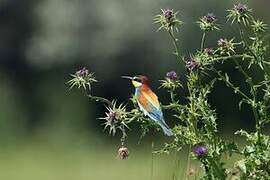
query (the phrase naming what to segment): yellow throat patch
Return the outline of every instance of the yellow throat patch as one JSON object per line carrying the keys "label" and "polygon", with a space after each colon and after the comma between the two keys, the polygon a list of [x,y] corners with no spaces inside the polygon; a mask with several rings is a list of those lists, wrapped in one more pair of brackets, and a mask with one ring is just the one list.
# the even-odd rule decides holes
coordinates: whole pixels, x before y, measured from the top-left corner
{"label": "yellow throat patch", "polygon": [[133,84],[135,88],[139,87],[143,84],[142,83],[132,80],[132,84]]}

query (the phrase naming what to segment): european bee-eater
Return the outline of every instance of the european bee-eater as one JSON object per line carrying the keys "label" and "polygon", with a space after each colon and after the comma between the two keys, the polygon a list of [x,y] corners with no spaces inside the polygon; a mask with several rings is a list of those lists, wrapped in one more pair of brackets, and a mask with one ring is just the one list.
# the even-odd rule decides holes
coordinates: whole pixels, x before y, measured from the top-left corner
{"label": "european bee-eater", "polygon": [[149,82],[147,77],[145,76],[140,75],[138,76],[132,77],[126,76],[122,76],[122,78],[130,79],[132,83],[135,88],[135,97],[137,102],[140,109],[144,114],[146,116],[153,120],[160,125],[164,132],[167,136],[172,136],[173,134],[171,130],[165,122],[158,98],[154,92],[153,92],[149,86]]}

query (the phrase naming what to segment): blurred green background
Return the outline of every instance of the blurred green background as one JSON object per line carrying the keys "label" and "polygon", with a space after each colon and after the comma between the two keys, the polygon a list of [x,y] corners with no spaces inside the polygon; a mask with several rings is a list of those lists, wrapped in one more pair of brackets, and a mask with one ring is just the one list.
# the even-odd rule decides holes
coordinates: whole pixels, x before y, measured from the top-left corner
{"label": "blurred green background", "polygon": [[[187,56],[199,47],[201,33],[195,22],[200,17],[209,12],[215,13],[222,30],[212,35],[207,41],[207,46],[212,47],[220,37],[233,37],[238,31],[225,21],[226,9],[230,8],[235,1],[225,0],[221,1],[213,0],[111,0],[0,0],[0,171],[0,179],[11,180],[25,179],[52,180],[62,180],[109,179],[113,180],[136,179],[149,180],[153,174],[152,179],[159,180],[170,179],[184,172],[186,159],[184,150],[176,156],[181,159],[178,165],[173,154],[169,156],[164,155],[152,157],[151,152],[151,142],[155,141],[157,149],[162,146],[163,139],[161,134],[150,134],[138,145],[140,132],[135,124],[130,134],[128,144],[131,154],[128,161],[121,161],[116,158],[116,154],[119,147],[119,137],[109,137],[104,131],[98,118],[104,115],[104,106],[90,102],[79,90],[68,90],[66,83],[69,78],[69,74],[84,66],[94,72],[99,82],[92,92],[97,95],[126,102],[133,91],[131,85],[119,77],[123,75],[145,74],[150,78],[152,86],[156,91],[163,103],[169,102],[165,91],[158,89],[158,80],[164,77],[167,71],[175,70],[180,74],[181,80],[185,84],[184,68],[178,65],[172,52],[173,47],[166,33],[156,31],[158,27],[153,24],[153,16],[160,13],[160,8],[172,8],[179,11],[179,17],[185,24],[180,30],[179,37],[183,54]],[[239,98],[219,82],[210,97],[211,104],[218,112],[220,134],[231,139],[236,137],[228,135],[241,127],[252,131],[254,123],[249,109],[238,111]],[[246,1],[253,10],[256,16],[270,24],[269,0]],[[232,67],[230,63],[225,63],[224,67],[232,76],[234,82],[244,82],[242,77]],[[261,74],[254,72],[259,79]],[[184,98],[186,91],[181,89]]]}

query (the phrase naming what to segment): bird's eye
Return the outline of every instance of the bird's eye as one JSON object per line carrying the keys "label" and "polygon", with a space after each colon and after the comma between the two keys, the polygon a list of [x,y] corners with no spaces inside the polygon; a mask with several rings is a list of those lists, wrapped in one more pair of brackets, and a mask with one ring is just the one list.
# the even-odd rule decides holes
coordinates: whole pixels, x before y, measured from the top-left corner
{"label": "bird's eye", "polygon": [[136,77],[135,79],[134,77],[134,80],[141,83],[142,82],[141,79],[140,79]]}

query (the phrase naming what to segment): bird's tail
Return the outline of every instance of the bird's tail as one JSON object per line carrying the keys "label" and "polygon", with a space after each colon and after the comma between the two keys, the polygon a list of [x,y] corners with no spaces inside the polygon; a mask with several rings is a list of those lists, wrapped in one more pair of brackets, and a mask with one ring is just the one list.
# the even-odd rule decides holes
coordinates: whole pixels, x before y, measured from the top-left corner
{"label": "bird's tail", "polygon": [[174,135],[172,131],[168,126],[166,123],[160,123],[160,127],[161,126],[163,131],[165,135],[169,136],[173,136]]}

